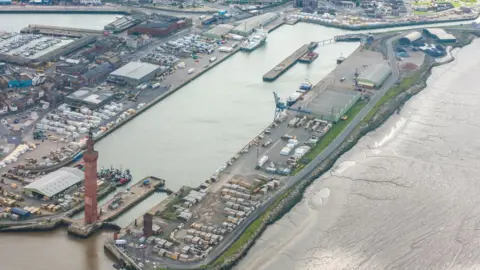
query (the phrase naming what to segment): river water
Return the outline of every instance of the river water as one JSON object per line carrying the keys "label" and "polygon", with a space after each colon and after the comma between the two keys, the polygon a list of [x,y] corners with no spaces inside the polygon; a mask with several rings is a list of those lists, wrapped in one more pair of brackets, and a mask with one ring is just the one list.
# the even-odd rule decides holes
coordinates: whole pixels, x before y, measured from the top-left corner
{"label": "river water", "polygon": [[479,109],[480,99],[476,78],[480,68],[480,58],[473,57],[480,48],[480,41],[476,40],[473,44],[456,53],[457,61],[435,68],[426,89],[408,102],[398,115],[393,116],[378,130],[367,135],[350,151],[337,161],[333,169],[315,181],[308,189],[302,202],[284,217],[269,228],[236,269],[273,269],[277,270],[304,269],[480,269],[479,239],[480,207],[478,167],[480,163],[480,141],[477,137],[480,127]]}
{"label": "river water", "polygon": [[[345,32],[341,30],[306,24],[298,24],[294,26],[285,26],[270,34],[266,46],[258,49],[250,54],[239,53],[191,83],[100,142],[97,146],[100,153],[99,166],[122,166],[131,170],[136,180],[151,175],[166,179],[169,187],[175,190],[184,185],[197,185],[207,178],[221,165],[272,121],[274,110],[273,91],[277,92],[284,98],[294,92],[300,82],[307,78],[314,82],[319,81],[335,67],[335,59],[342,54],[346,56],[354,50],[357,44],[342,43],[319,48],[320,58],[309,66],[298,64],[273,83],[262,83],[262,75],[301,45],[310,41],[326,39]],[[13,270],[22,269],[59,269],[82,270],[111,269],[111,260],[104,254],[102,245],[105,237],[111,237],[110,233],[100,233],[86,240],[72,239],[62,230],[48,233],[18,234],[2,234],[0,244],[0,257],[2,264]],[[0,25],[8,25],[1,30],[17,31],[30,23],[75,26],[81,21],[84,28],[100,29],[107,23],[115,19],[112,15],[14,15],[1,15]],[[124,226],[163,199],[163,195],[155,194],[116,220],[120,226]],[[18,20],[15,26],[9,22]]]}

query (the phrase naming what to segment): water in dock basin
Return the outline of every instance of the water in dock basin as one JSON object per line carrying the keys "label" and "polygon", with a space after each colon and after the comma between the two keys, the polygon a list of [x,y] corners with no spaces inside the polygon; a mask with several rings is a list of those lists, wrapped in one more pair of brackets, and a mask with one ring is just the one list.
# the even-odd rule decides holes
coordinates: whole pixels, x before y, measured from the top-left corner
{"label": "water in dock basin", "polygon": [[[307,76],[313,82],[319,81],[336,66],[335,60],[342,52],[345,56],[355,49],[356,44],[337,44],[316,49],[322,60],[308,65],[296,65],[272,84],[262,82],[262,75],[302,45],[315,40],[322,40],[341,33],[341,30],[300,23],[295,26],[284,26],[272,32],[266,45],[249,54],[237,54],[123,127],[96,145],[99,155],[99,167],[121,166],[130,169],[135,181],[149,175],[160,177],[166,180],[166,186],[174,190],[184,185],[198,185],[263,129],[273,118],[274,113],[273,88],[284,98],[290,95]],[[37,234],[1,234],[0,253],[9,269],[26,269],[30,268],[38,270],[57,269],[81,270],[102,269],[110,269],[112,263],[104,253],[102,245],[106,233],[96,234],[87,240],[78,240],[65,237],[66,232],[62,230]],[[58,257],[52,250],[36,249],[37,255],[55,259],[39,265],[40,259],[33,257],[20,261],[13,258],[18,250],[25,250],[21,246],[31,242],[40,243],[60,249],[67,254]],[[124,227],[167,196],[156,193],[114,221]],[[83,255],[87,245],[96,245],[95,254],[98,268],[89,267],[88,256]],[[70,261],[75,262],[69,267],[63,267]]]}

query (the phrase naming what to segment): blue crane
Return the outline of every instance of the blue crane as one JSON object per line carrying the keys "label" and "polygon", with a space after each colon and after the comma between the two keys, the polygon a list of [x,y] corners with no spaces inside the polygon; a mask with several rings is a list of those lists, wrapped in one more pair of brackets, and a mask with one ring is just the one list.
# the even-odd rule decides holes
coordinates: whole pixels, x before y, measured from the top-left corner
{"label": "blue crane", "polygon": [[303,110],[300,106],[297,110],[297,108],[291,108],[291,107],[286,105],[286,103],[282,101],[276,92],[273,92],[274,97],[275,101],[276,108],[275,109],[275,113],[274,120],[276,120],[282,111],[287,110],[289,110],[307,114],[311,114],[312,112],[307,110]]}

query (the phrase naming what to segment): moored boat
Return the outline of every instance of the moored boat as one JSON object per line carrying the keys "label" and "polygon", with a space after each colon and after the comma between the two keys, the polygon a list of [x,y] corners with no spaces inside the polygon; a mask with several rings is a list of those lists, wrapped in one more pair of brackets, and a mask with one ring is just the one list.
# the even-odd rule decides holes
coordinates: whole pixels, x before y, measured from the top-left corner
{"label": "moored boat", "polygon": [[308,91],[312,89],[313,85],[309,80],[304,80],[306,81],[302,82],[299,88],[301,90]]}

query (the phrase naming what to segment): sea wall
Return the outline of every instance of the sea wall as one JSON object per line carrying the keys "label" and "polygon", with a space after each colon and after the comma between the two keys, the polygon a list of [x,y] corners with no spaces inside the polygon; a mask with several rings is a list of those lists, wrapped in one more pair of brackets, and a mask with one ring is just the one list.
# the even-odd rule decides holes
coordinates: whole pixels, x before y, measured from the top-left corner
{"label": "sea wall", "polygon": [[[408,89],[406,89],[381,106],[376,114],[370,119],[365,119],[363,123],[359,125],[345,141],[324,161],[311,173],[302,181],[287,191],[287,195],[283,198],[275,208],[268,212],[266,217],[258,228],[251,236],[250,240],[241,249],[238,253],[224,261],[221,265],[215,267],[214,269],[230,269],[234,266],[245,256],[256,241],[267,228],[267,227],[283,217],[286,213],[290,212],[293,207],[303,199],[303,194],[313,181],[332,168],[338,158],[354,147],[361,138],[368,133],[375,130],[379,127],[394,113],[398,110],[412,97],[423,90],[426,86],[426,81],[430,75],[432,68],[441,64],[439,64],[430,59],[419,72],[419,78],[418,82]],[[462,47],[472,42],[472,38],[459,43],[456,47]],[[454,61],[453,57],[449,62]],[[478,33],[471,33],[474,34],[478,36]]]}

